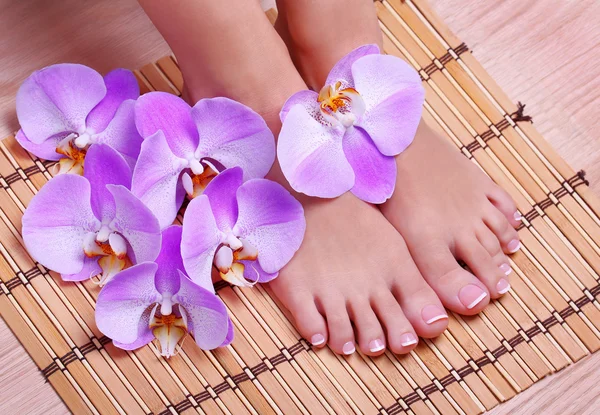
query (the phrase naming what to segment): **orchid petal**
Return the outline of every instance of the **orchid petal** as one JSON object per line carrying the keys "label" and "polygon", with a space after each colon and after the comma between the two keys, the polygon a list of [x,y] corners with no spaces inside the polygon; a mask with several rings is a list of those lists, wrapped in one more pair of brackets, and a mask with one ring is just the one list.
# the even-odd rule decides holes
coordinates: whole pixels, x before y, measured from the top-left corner
{"label": "orchid petal", "polygon": [[19,130],[15,136],[16,139],[23,148],[29,152],[42,159],[55,161],[65,157],[56,151],[58,144],[66,137],[66,133],[56,135],[38,144],[32,142],[26,137],[22,130]]}
{"label": "orchid petal", "polygon": [[157,218],[161,228],[168,226],[173,222],[184,198],[177,198],[179,177],[185,166],[186,161],[174,155],[171,151],[162,132],[162,130],[144,140],[138,161],[133,173],[132,186],[132,193],[147,205]]}
{"label": "orchid petal", "polygon": [[[120,105],[126,100],[136,100],[139,96],[139,86],[137,80],[131,71],[124,69],[115,69],[104,76],[104,82],[106,86],[106,93],[104,97],[91,111],[88,115],[86,121],[86,127],[90,133],[97,133],[104,131],[114,117]],[[131,121],[133,124],[133,117]]]}
{"label": "orchid petal", "polygon": [[239,262],[234,262],[231,266],[225,273],[221,272],[220,273],[221,278],[225,281],[235,286],[249,288],[255,285],[258,281],[260,276],[259,276],[258,272],[251,268],[250,270],[246,270],[245,265]]}
{"label": "orchid petal", "polygon": [[153,341],[155,337],[152,331],[149,326],[151,318],[155,315],[159,304],[156,304],[152,307],[150,307],[145,310],[140,319],[138,325],[138,337],[134,342],[126,344],[113,340],[113,344],[117,347],[124,350],[134,350],[144,346]]}
{"label": "orchid petal", "polygon": [[134,263],[138,263],[155,260],[160,250],[161,244],[161,235],[158,221],[151,211],[124,186],[110,184],[106,186],[114,198],[115,204],[115,215],[112,225],[127,241],[132,249],[133,256],[129,256]]}
{"label": "orchid petal", "polygon": [[352,74],[352,65],[359,59],[368,55],[379,55],[380,51],[378,46],[374,44],[369,44],[357,48],[349,53],[337,62],[330,72],[326,81],[326,85],[333,85],[338,81],[342,82],[344,88],[348,87],[353,88],[355,87],[354,80]]}
{"label": "orchid petal", "polygon": [[243,182],[243,176],[242,169],[238,167],[234,167],[226,170],[216,176],[207,187],[203,194],[209,198],[212,211],[219,229],[223,231],[227,231],[232,229],[237,219],[238,214],[238,210],[236,198],[236,192]]}
{"label": "orchid petal", "polygon": [[275,142],[272,134],[262,117],[248,107],[231,99],[219,97],[220,98],[202,99],[192,108],[191,114],[198,130],[200,138],[196,154],[198,159],[205,157],[216,160],[227,168],[238,166],[242,168],[245,180],[264,177],[270,170],[275,159]]}
{"label": "orchid petal", "polygon": [[172,296],[180,290],[180,279],[178,270],[182,271],[185,270],[181,254],[182,226],[173,225],[166,228],[162,231],[162,240],[161,249],[159,254],[155,261],[158,266],[155,279],[155,285],[158,292],[163,296],[168,295]]}
{"label": "orchid petal", "polygon": [[299,248],[303,239],[306,225],[302,206],[287,190],[277,183],[262,179],[255,179],[247,182],[238,189],[237,195],[239,214],[233,233],[251,243],[258,251],[258,260],[263,270],[269,273],[275,273],[285,266]]}
{"label": "orchid petal", "polygon": [[227,246],[221,246],[216,252],[214,260],[214,264],[221,273],[227,273],[231,267],[233,262],[233,252],[231,248]]}
{"label": "orchid petal", "polygon": [[212,212],[209,200],[206,195],[202,195],[193,199],[189,204],[184,215],[182,237],[181,251],[187,275],[197,284],[213,292],[214,289],[211,278],[211,271],[216,250],[221,241],[221,233],[218,228]]}
{"label": "orchid petal", "polygon": [[367,202],[379,204],[384,202],[391,197],[395,187],[396,177],[396,162],[394,157],[384,156],[377,148],[371,139],[364,131],[359,128],[351,128],[346,131],[343,144],[344,152],[355,173],[355,184],[351,191],[357,197]]}
{"label": "orchid petal", "polygon": [[388,156],[394,156],[404,151],[412,142],[416,133],[421,117],[424,94],[423,87],[419,86],[404,90],[391,96],[367,112],[357,124],[367,132],[381,153]]}
{"label": "orchid petal", "polygon": [[16,99],[16,106],[19,122],[25,134],[32,143],[40,144],[49,138],[65,132],[76,132],[80,133],[84,131],[86,118],[90,112],[102,99],[106,93],[106,87],[100,74],[88,67],[77,64],[56,64],[35,72],[26,79],[19,89]]}
{"label": "orchid petal", "polygon": [[384,55],[375,54],[365,56],[354,62],[352,66],[352,72],[356,90],[360,93],[365,103],[367,111],[379,104],[395,93],[408,89],[421,86],[421,80],[418,74],[408,63],[397,57],[389,55]]}
{"label": "orchid petal", "polygon": [[272,273],[268,273],[263,270],[258,261],[249,261],[244,260],[240,261],[244,266],[244,277],[248,280],[257,280],[258,283],[266,283],[271,281],[277,277],[279,273],[278,272]]}
{"label": "orchid petal", "polygon": [[86,256],[83,261],[83,267],[80,272],[72,274],[61,274],[62,281],[82,281],[87,280],[103,272],[98,262],[98,257],[91,258]]}
{"label": "orchid petal", "polygon": [[85,255],[83,249],[83,242],[86,235],[91,231],[96,231],[101,225],[94,215],[90,206],[90,199],[91,193],[89,181],[81,176],[69,175],[61,175],[49,181],[30,202],[23,216],[22,221],[23,226],[22,233],[25,246],[32,257],[46,267],[62,274],[75,274],[80,273],[84,265]]}
{"label": "orchid petal", "polygon": [[138,132],[134,120],[134,113],[135,101],[131,100],[125,100],[118,108],[113,118],[105,129],[96,135],[95,139],[97,143],[104,143],[110,146],[120,153],[125,159],[133,171],[133,169],[138,157],[143,139]]}
{"label": "orchid petal", "polygon": [[280,132],[277,151],[279,163],[286,178],[294,190],[313,196],[328,198],[336,197],[351,189],[354,184],[354,174],[350,165],[344,155],[342,145],[343,130],[331,128],[323,125],[317,121],[300,105],[296,105],[290,109]]}
{"label": "orchid petal", "polygon": [[322,118],[318,101],[318,93],[311,90],[303,90],[297,92],[287,99],[282,108],[279,115],[282,122],[284,122],[291,108],[297,105],[303,106],[310,115],[317,120],[323,119]]}
{"label": "orchid petal", "polygon": [[234,329],[233,322],[229,318],[228,325],[228,330],[227,335],[225,339],[221,345],[218,347],[224,347],[229,345],[233,342],[235,334],[234,333]]}
{"label": "orchid petal", "polygon": [[160,300],[160,296],[155,288],[154,277],[158,267],[156,264],[147,262],[136,265],[121,272],[111,279],[100,292],[97,300],[95,312],[96,323],[99,330],[108,337],[120,343],[129,344],[137,340],[139,336],[139,324],[145,311],[153,304]]}
{"label": "orchid petal", "polygon": [[221,345],[226,340],[229,330],[229,319],[226,308],[222,301],[214,294],[208,290],[195,284],[181,272],[179,271],[181,287],[179,291],[176,295],[176,300],[183,308],[182,314],[186,312],[189,331],[193,333],[195,341],[202,350],[211,350]]}
{"label": "orchid petal", "polygon": [[182,99],[172,94],[164,92],[151,92],[143,95],[136,101],[135,110],[135,122],[138,130],[143,138],[148,138],[154,134],[161,129],[172,152],[179,157],[187,158],[192,155],[198,146],[198,132],[191,115],[191,107]]}
{"label": "orchid petal", "polygon": [[98,220],[103,221],[111,220],[115,215],[115,205],[113,197],[106,187],[107,184],[121,185],[129,188],[131,185],[131,171],[128,165],[124,159],[117,151],[105,144],[93,144],[88,150],[86,154],[84,172],[84,177],[90,182],[91,190],[91,207]]}

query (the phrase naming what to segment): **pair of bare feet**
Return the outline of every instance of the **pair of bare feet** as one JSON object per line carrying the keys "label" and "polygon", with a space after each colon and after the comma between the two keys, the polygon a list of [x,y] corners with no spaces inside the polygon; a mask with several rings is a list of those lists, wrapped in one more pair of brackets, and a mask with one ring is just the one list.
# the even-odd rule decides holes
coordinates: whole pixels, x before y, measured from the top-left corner
{"label": "pair of bare feet", "polygon": [[[294,258],[271,284],[273,291],[290,312],[300,333],[317,347],[328,345],[337,353],[350,354],[358,347],[366,355],[379,355],[388,347],[395,353],[408,353],[418,342],[418,336],[428,338],[437,336],[446,328],[448,319],[445,309],[470,316],[482,310],[492,298],[497,298],[510,289],[507,277],[511,270],[506,255],[520,249],[519,239],[514,227],[521,221],[511,197],[425,124],[421,123],[413,144],[397,158],[398,173],[395,193],[389,201],[378,207],[366,203],[348,193],[336,199],[324,200],[297,195],[305,209],[307,228],[304,243]],[[248,105],[263,116],[276,136],[281,126],[278,113],[286,99],[296,91],[309,87],[318,91],[335,61],[362,44],[381,43],[381,36],[371,0],[332,0],[325,2],[306,0],[278,0],[279,18],[274,31],[255,0],[231,0],[227,2],[178,2],[167,9],[157,0],[142,0],[141,4],[174,50],[184,74],[187,98],[193,103],[204,97],[227,96]],[[270,174],[270,178],[286,184],[277,164]],[[461,268],[457,259],[467,264],[471,272]]]}

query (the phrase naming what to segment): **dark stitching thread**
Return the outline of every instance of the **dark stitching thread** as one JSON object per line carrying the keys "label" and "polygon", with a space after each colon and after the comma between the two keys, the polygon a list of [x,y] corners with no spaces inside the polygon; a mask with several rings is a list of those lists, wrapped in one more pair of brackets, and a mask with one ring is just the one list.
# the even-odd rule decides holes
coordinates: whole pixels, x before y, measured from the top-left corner
{"label": "dark stitching thread", "polygon": [[[456,49],[449,48],[447,53],[436,59],[441,65],[441,69],[438,65],[435,60],[426,66],[421,68],[419,72],[423,71],[429,77],[435,72],[444,68],[446,63],[447,63],[455,59],[454,58],[451,53],[452,51],[458,57],[469,50],[469,49],[464,42],[455,48]],[[425,79],[421,73],[420,75],[422,80],[425,81]]]}
{"label": "dark stitching thread", "polygon": [[[91,341],[80,347],[75,346],[72,350],[61,357],[54,358],[53,362],[41,371],[47,383],[49,377],[60,369],[59,362],[63,367],[65,371],[69,364],[77,360],[83,361],[88,353],[96,350],[100,350],[112,340],[107,337],[103,336],[98,339],[94,337],[91,338]],[[81,358],[78,356],[77,351],[81,354]],[[96,340],[99,345],[98,347],[94,340]]]}

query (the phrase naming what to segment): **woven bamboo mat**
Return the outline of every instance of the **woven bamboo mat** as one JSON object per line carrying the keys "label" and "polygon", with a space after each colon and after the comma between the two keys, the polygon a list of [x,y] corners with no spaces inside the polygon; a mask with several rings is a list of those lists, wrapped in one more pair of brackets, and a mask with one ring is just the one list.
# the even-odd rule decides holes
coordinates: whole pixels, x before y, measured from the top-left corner
{"label": "woven bamboo mat", "polygon": [[[357,353],[348,357],[336,356],[327,349],[315,350],[297,333],[265,286],[242,290],[220,283],[216,289],[229,309],[236,328],[236,339],[230,347],[204,353],[191,341],[184,343],[183,352],[168,361],[161,358],[154,344],[130,353],[117,349],[95,327],[93,310],[98,288],[92,283],[67,283],[32,260],[25,251],[20,234],[22,213],[34,194],[50,178],[48,162],[37,159],[20,148],[12,136],[0,143],[0,313],[46,377],[74,414],[208,413],[245,414],[292,413],[477,414],[507,400],[547,375],[561,369],[600,348],[600,307],[595,297],[600,294],[600,205],[581,173],[575,173],[533,128],[522,107],[512,103],[471,55],[467,46],[455,37],[431,11],[424,0],[375,2],[384,35],[385,52],[405,58],[420,72],[427,95],[424,118],[442,130],[462,152],[511,193],[524,217],[520,233],[524,248],[512,257],[511,292],[488,306],[478,317],[451,316],[448,330],[437,339],[422,341],[410,355],[396,356],[391,353],[373,359]],[[143,91],[160,90],[180,94],[183,81],[176,63],[170,56],[135,71]]]}

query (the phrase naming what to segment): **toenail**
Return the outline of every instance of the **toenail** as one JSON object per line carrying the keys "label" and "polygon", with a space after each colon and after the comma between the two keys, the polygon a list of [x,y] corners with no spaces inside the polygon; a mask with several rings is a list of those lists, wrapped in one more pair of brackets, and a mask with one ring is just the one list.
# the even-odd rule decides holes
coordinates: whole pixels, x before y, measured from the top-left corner
{"label": "toenail", "polygon": [[499,294],[503,294],[507,293],[510,289],[511,287],[509,283],[506,279],[502,278],[503,279],[500,279],[496,286],[496,288]]}
{"label": "toenail", "polygon": [[516,211],[513,216],[516,221],[520,221],[522,220],[522,216],[520,212],[518,211]]}
{"label": "toenail", "polygon": [[417,344],[418,340],[415,334],[411,333],[405,333],[401,335],[400,340],[402,346],[405,347]]}
{"label": "toenail", "polygon": [[449,318],[448,317],[444,310],[437,306],[433,305],[428,305],[422,309],[422,317],[428,325],[440,320]]}
{"label": "toenail", "polygon": [[469,284],[461,289],[458,296],[462,304],[468,309],[472,309],[478,304],[486,298],[487,293],[477,286],[472,284]]}
{"label": "toenail", "polygon": [[324,344],[325,340],[324,336],[320,334],[316,334],[311,337],[311,342],[313,346],[318,346]]}
{"label": "toenail", "polygon": [[506,263],[504,263],[499,266],[499,267],[502,272],[506,275],[509,275],[512,271],[512,269],[510,265]]}
{"label": "toenail", "polygon": [[508,250],[510,253],[514,253],[518,251],[520,249],[521,245],[520,241],[516,239],[514,239],[509,242],[507,246]]}
{"label": "toenail", "polygon": [[346,343],[343,346],[342,350],[345,355],[349,355],[355,352],[355,346],[353,342],[350,341]]}
{"label": "toenail", "polygon": [[370,352],[375,353],[380,351],[384,349],[385,347],[385,345],[382,340],[378,339],[374,340],[369,343],[369,348]]}

